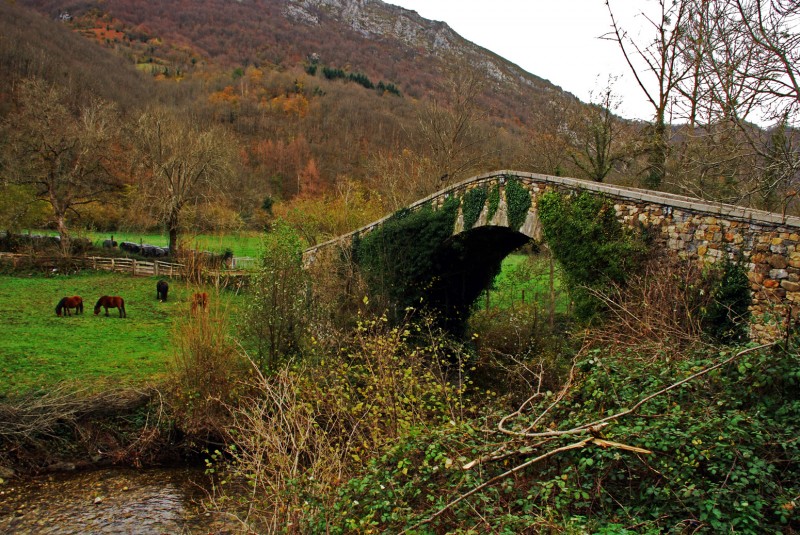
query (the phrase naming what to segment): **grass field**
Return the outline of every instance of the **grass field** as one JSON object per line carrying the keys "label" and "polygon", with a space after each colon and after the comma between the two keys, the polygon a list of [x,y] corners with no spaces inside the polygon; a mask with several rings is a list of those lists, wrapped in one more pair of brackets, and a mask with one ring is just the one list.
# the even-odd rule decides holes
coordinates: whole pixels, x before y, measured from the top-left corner
{"label": "grass field", "polygon": [[[262,233],[251,231],[237,233],[186,235],[181,238],[187,247],[197,250],[205,250],[213,252],[223,252],[228,248],[238,257],[256,257],[260,255]],[[126,241],[166,247],[170,241],[166,234],[115,231],[111,232],[90,232],[76,232],[77,235],[90,239],[96,246],[100,247],[103,241],[110,239],[112,234],[116,242]],[[57,235],[55,231],[43,230],[31,230],[31,234],[50,235]]]}
{"label": "grass field", "polygon": [[[170,281],[169,301],[161,303],[156,300],[156,278],[137,278],[119,274],[88,273],[74,276],[32,277],[0,276],[0,370],[0,396],[48,386],[63,381],[91,389],[109,383],[116,386],[140,383],[165,376],[171,358],[173,329],[177,321],[189,316],[189,299],[195,289],[178,280]],[[98,297],[105,294],[124,297],[128,318],[119,318],[116,309],[109,309],[110,316],[106,317],[102,308],[99,316],[93,316],[93,307]],[[79,295],[84,299],[84,314],[57,318],[54,308],[62,296]],[[218,300],[220,307],[235,309],[237,297],[223,291]]]}
{"label": "grass field", "polygon": [[[530,303],[535,302],[545,309],[549,306],[550,291],[549,286],[549,262],[545,256],[533,257],[522,254],[511,254],[503,260],[501,271],[495,279],[493,286],[490,290],[489,301],[491,307],[510,308],[516,303],[526,302]],[[556,263],[554,277],[556,312],[562,313],[567,311],[569,304],[569,296],[561,287],[561,274],[560,269]],[[484,308],[486,300],[485,292],[474,306]]]}
{"label": "grass field", "polygon": [[[0,396],[42,388],[63,381],[92,390],[111,383],[117,386],[157,380],[166,374],[173,354],[173,330],[177,322],[189,316],[189,299],[196,289],[179,280],[170,281],[169,301],[161,303],[156,300],[155,286],[158,278],[142,278],[121,274],[89,272],[70,276],[0,276],[0,370]],[[512,255],[507,258],[490,294],[491,307],[509,308],[522,301],[523,290],[526,302],[536,301],[546,308],[549,294],[549,267],[548,262],[522,255]],[[99,295],[120,295],[125,299],[128,318],[120,319],[115,308],[107,318],[102,310],[99,316],[93,316],[93,307]],[[79,295],[84,298],[85,314],[57,318],[54,308],[63,296]],[[236,315],[241,299],[227,291],[211,299],[229,316]],[[555,282],[557,290],[557,311],[564,312],[568,305],[568,296],[559,290],[560,278],[557,272]],[[484,307],[485,296],[475,306]]]}

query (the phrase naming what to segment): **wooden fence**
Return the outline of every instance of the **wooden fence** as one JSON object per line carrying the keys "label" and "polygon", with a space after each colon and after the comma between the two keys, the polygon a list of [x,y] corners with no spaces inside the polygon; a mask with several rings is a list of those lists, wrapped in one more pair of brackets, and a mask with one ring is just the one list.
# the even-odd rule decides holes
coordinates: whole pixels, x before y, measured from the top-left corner
{"label": "wooden fence", "polygon": [[[128,273],[135,276],[154,276],[177,277],[186,275],[186,264],[167,262],[158,260],[150,261],[145,261],[121,257],[106,257],[90,256],[70,258],[70,262],[83,268]],[[51,264],[55,267],[62,263],[64,258],[35,256],[23,254],[0,252],[0,261],[10,262],[15,266],[19,265],[26,261],[33,261],[40,265],[47,266]],[[218,275],[232,275],[243,274],[244,270],[254,265],[254,259],[247,257],[233,258],[229,269],[220,269]]]}
{"label": "wooden fence", "polygon": [[92,257],[86,257],[88,266],[93,269],[120,272],[128,272],[135,276],[166,276],[171,277],[178,276],[184,273],[185,265],[180,263],[174,263],[155,260],[156,261],[144,261],[127,258]]}

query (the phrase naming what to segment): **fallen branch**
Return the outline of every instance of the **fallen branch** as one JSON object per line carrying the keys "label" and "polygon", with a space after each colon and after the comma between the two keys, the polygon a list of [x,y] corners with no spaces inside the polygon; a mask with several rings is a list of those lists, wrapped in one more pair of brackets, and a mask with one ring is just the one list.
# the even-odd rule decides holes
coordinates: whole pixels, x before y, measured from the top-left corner
{"label": "fallen branch", "polygon": [[[514,436],[525,437],[549,438],[581,433],[591,433],[593,436],[553,450],[538,456],[488,480],[456,498],[425,519],[402,531],[401,535],[431,522],[456,505],[470,496],[520,471],[554,455],[567,451],[582,448],[591,443],[601,447],[620,449],[636,453],[651,454],[649,450],[603,439],[599,435],[599,431],[613,421],[633,413],[646,403],[658,396],[662,395],[727,364],[744,355],[776,344],[778,342],[771,342],[743,350],[720,362],[691,375],[643,398],[632,407],[617,414],[567,430],[538,433],[523,432],[501,429],[504,433]],[[520,415],[523,407],[532,400],[528,399],[513,415]],[[484,458],[464,465],[471,467],[481,462]],[[553,407],[552,403],[545,411],[549,411]],[[509,417],[502,419],[501,424],[507,421]],[[550,440],[545,440],[536,445],[544,444]],[[558,401],[564,397],[559,393]]]}
{"label": "fallen branch", "polygon": [[623,444],[608,441],[594,437],[590,437],[583,440],[558,448],[527,461],[499,475],[492,478],[448,503],[434,514],[401,532],[402,535],[423,525],[429,523],[460,502],[472,495],[515,473],[528,467],[538,462],[563,452],[575,449],[579,449],[593,443],[602,447],[613,447],[648,454],[652,453],[651,451]]}
{"label": "fallen branch", "polygon": [[[632,407],[621,412],[568,430],[560,430],[535,433],[524,431],[516,431],[500,426],[503,433],[514,436],[533,438],[541,438],[583,433],[602,428],[610,422],[633,413],[647,402],[680,386],[728,364],[743,355],[775,345],[779,342],[771,342],[740,351],[727,359],[687,377],[643,398]],[[501,421],[502,425],[509,418],[505,418]],[[513,414],[519,414],[519,410]]]}

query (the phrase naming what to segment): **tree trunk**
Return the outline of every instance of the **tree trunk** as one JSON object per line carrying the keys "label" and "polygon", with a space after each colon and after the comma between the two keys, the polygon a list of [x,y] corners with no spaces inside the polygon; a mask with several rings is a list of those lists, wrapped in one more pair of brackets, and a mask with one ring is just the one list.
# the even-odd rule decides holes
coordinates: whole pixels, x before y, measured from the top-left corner
{"label": "tree trunk", "polygon": [[650,142],[651,144],[648,156],[648,170],[644,186],[649,189],[657,189],[662,185],[666,172],[667,146],[667,127],[664,120],[662,111],[656,122],[652,127],[652,136]]}
{"label": "tree trunk", "polygon": [[171,256],[175,257],[178,253],[179,223],[179,214],[178,210],[173,210],[167,218],[167,228],[169,236],[169,252]]}
{"label": "tree trunk", "polygon": [[62,256],[66,257],[70,256],[71,251],[70,242],[70,238],[65,220],[65,216],[63,215],[56,215],[57,230],[59,234],[60,240],[60,245]]}

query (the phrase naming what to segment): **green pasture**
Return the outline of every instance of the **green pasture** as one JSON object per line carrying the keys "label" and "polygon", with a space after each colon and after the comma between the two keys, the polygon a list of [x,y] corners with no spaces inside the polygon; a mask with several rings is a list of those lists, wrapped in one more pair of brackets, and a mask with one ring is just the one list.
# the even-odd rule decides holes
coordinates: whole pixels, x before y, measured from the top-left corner
{"label": "green pasture", "polygon": [[[189,317],[190,296],[197,290],[178,280],[170,280],[169,300],[163,304],[156,299],[156,278],[132,277],[120,274],[85,273],[80,275],[43,277],[0,276],[0,370],[0,396],[42,388],[61,382],[91,390],[104,384],[123,385],[140,383],[161,378],[167,373],[173,349],[173,330],[178,322]],[[102,309],[97,317],[93,313],[94,305],[100,295],[121,295],[125,300],[127,318],[119,318],[117,309],[110,309],[108,318]],[[55,308],[62,296],[81,295],[84,300],[84,314],[57,318]],[[216,300],[224,310],[236,308],[236,297],[224,291]]]}
{"label": "green pasture", "polygon": [[[185,235],[180,238],[186,247],[197,250],[205,250],[220,253],[229,248],[238,257],[256,257],[260,255],[262,233],[253,231],[243,232],[216,234]],[[113,237],[115,241],[120,242],[127,241],[139,244],[146,244],[164,247],[169,245],[169,238],[166,234],[125,231],[102,232],[94,231],[78,231],[75,235],[87,238],[93,242],[98,247],[102,246],[102,242]],[[31,230],[31,234],[56,235],[55,231],[43,230]]]}
{"label": "green pasture", "polygon": [[[541,307],[546,309],[549,305],[550,295],[550,269],[548,257],[542,256],[531,256],[524,254],[511,254],[503,260],[501,271],[496,277],[488,292],[489,306],[506,309],[522,303],[538,303]],[[561,313],[566,312],[569,306],[569,297],[565,289],[561,287],[562,274],[557,262],[554,267],[554,283],[556,312]],[[474,305],[479,308],[484,308],[486,304],[487,293],[486,290]]]}

